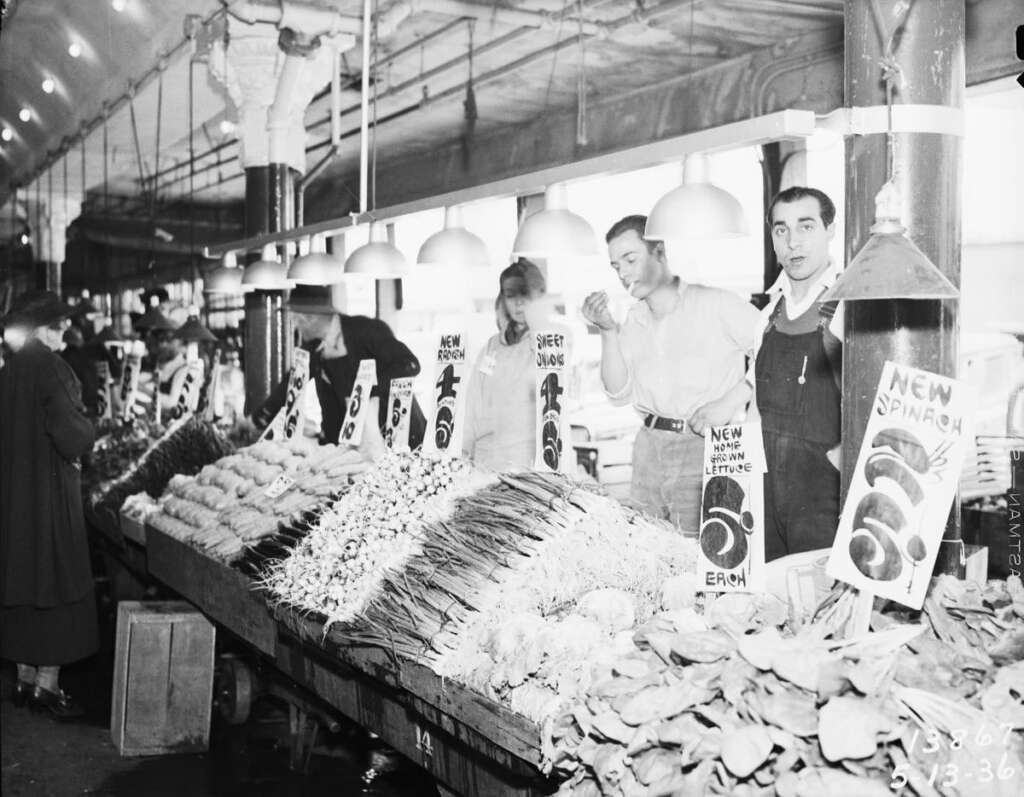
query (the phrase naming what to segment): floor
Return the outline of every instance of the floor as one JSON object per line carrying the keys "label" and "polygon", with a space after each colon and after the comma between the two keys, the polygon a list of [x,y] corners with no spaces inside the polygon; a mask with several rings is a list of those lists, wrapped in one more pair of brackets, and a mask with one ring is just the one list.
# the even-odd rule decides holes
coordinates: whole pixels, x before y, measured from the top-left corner
{"label": "floor", "polygon": [[103,643],[99,654],[62,670],[61,685],[84,704],[87,716],[75,722],[58,722],[27,707],[15,708],[10,701],[15,675],[13,664],[4,661],[0,674],[0,740],[2,744],[0,790],[4,797],[70,797],[77,794],[110,797],[237,797],[377,795],[381,797],[437,797],[433,780],[410,762],[371,739],[359,728],[343,721],[337,733],[320,730],[305,772],[293,771],[289,765],[288,710],[285,704],[270,695],[255,699],[249,720],[241,726],[228,725],[214,711],[209,753],[138,758],[121,758],[110,736],[111,675],[113,671],[114,605],[108,594],[109,582],[100,578],[98,589]]}

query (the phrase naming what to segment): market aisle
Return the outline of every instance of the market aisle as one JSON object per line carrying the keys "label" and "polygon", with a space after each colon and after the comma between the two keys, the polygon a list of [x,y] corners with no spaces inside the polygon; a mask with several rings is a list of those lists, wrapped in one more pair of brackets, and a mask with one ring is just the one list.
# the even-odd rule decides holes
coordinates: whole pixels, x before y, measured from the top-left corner
{"label": "market aisle", "polygon": [[[306,776],[289,770],[287,707],[274,698],[256,698],[248,723],[229,727],[214,715],[209,754],[122,759],[112,743],[109,730],[113,635],[113,611],[100,584],[100,608],[102,647],[96,656],[63,669],[62,686],[82,701],[87,715],[78,722],[61,723],[26,707],[16,708],[10,703],[15,677],[13,665],[5,662],[0,671],[0,743],[2,747],[2,773],[0,791],[5,797],[71,797],[76,794],[109,797],[263,797],[368,795],[378,797],[436,797],[433,781],[409,761],[371,748],[361,730],[350,724],[334,735],[322,730]],[[382,773],[368,769],[375,764]]]}

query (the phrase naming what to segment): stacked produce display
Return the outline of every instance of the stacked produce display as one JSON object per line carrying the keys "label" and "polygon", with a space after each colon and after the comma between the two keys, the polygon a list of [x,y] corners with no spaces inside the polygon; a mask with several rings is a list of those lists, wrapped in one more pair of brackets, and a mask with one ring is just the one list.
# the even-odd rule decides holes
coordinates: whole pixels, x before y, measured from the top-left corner
{"label": "stacked produce display", "polygon": [[229,454],[234,449],[221,431],[211,423],[194,416],[186,416],[172,424],[131,466],[112,482],[102,484],[89,496],[93,506],[118,511],[128,496],[144,491],[153,497],[159,497],[173,476],[183,474],[194,474],[205,465]]}
{"label": "stacked produce display", "polygon": [[873,631],[851,638],[836,638],[850,596],[848,591],[812,623],[794,632],[788,625],[786,607],[741,593],[714,600],[702,615],[688,608],[656,616],[633,632],[634,647],[609,663],[599,663],[586,694],[555,721],[545,752],[549,769],[567,777],[560,795],[748,795],[881,797],[908,789],[917,795],[1015,795],[1024,777],[1024,707],[1021,690],[1024,685],[1024,593],[1019,579],[990,583],[985,589],[944,577],[935,582],[923,614],[913,618],[874,614]]}
{"label": "stacked produce display", "polygon": [[423,546],[423,528],[433,520],[448,517],[455,497],[472,491],[494,477],[475,471],[468,462],[443,455],[389,452],[348,492],[319,515],[319,519],[287,557],[268,565],[260,580],[272,603],[321,615],[328,626],[353,620],[379,592],[388,573],[402,573],[409,558]]}
{"label": "stacked produce display", "polygon": [[99,435],[86,461],[82,478],[84,495],[92,495],[98,493],[128,470],[132,463],[142,456],[159,436],[159,429],[147,418],[136,418],[130,423],[101,422],[98,429]]}
{"label": "stacked produce display", "polygon": [[295,438],[286,442],[261,441],[204,467],[195,476],[177,475],[172,478],[160,502],[160,512],[149,517],[150,524],[171,536],[199,547],[212,557],[228,563],[237,560],[248,546],[254,546],[263,538],[278,533],[278,524],[341,495],[369,464],[358,450],[333,446],[318,446],[315,440]]}

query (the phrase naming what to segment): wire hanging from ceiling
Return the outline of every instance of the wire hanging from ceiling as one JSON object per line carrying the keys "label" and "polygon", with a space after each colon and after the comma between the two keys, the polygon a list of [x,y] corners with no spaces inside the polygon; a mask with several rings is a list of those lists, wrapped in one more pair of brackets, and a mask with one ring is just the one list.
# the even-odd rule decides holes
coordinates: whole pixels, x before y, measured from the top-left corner
{"label": "wire hanging from ceiling", "polygon": [[576,142],[579,146],[587,146],[586,113],[586,97],[587,93],[586,78],[586,51],[584,31],[584,15],[583,0],[577,0],[578,12],[578,30],[579,60],[577,82],[577,119]]}

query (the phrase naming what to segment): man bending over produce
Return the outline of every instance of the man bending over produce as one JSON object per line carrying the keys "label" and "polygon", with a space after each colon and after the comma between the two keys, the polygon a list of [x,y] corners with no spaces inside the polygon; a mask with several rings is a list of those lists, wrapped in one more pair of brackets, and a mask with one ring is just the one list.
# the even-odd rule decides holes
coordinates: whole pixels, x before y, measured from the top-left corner
{"label": "man bending over produce", "polygon": [[606,292],[590,293],[583,306],[584,317],[601,331],[601,378],[609,398],[616,404],[632,403],[645,418],[634,444],[631,501],[643,511],[669,520],[686,534],[696,535],[699,527],[704,444],[703,435],[707,428],[732,422],[744,409],[751,391],[744,379],[745,357],[752,349],[757,310],[737,295],[721,289],[684,282],[669,271],[663,242],[644,241],[645,215],[627,216],[612,226],[606,236],[611,264],[626,290],[639,301],[631,308],[624,323],[619,325],[609,310]]}
{"label": "man bending over produce", "polygon": [[[377,319],[342,314],[333,306],[330,287],[299,285],[291,293],[288,304],[292,322],[301,339],[302,348],[310,352],[310,375],[314,380],[322,413],[321,442],[337,443],[345,413],[347,400],[352,392],[361,360],[376,360],[377,383],[369,398],[379,398],[378,426],[384,432],[391,379],[418,375],[420,368],[418,360],[405,344],[396,338],[386,323]],[[254,415],[257,426],[266,427],[285,403],[288,379],[284,378]],[[418,404],[414,400],[411,413],[409,446],[414,449],[421,444],[426,426],[425,418]]]}

